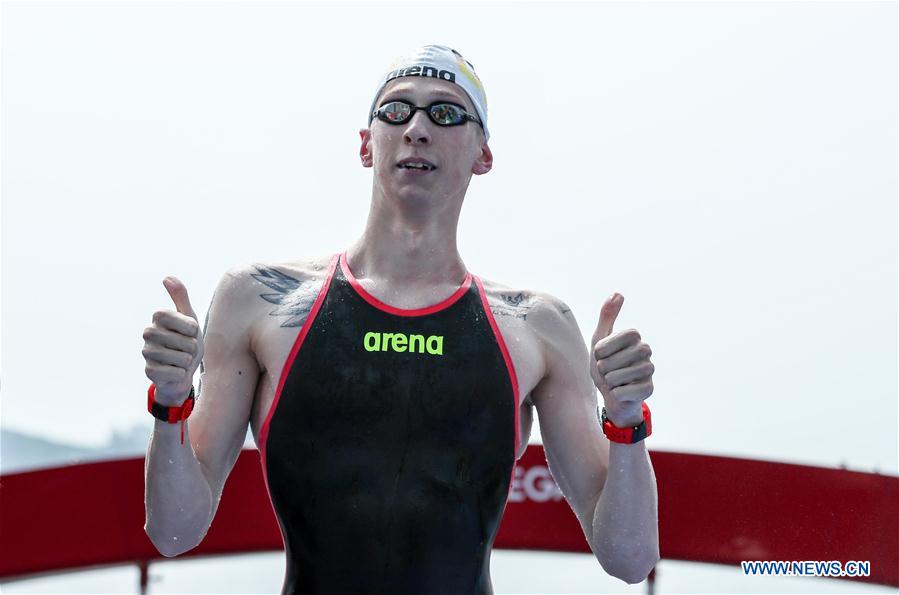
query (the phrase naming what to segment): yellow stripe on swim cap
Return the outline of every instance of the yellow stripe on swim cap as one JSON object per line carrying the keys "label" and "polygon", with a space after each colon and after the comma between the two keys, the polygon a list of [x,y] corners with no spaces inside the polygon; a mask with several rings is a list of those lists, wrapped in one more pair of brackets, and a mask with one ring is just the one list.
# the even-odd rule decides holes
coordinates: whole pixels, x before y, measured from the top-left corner
{"label": "yellow stripe on swim cap", "polygon": [[487,103],[486,94],[482,83],[477,75],[469,66],[466,60],[462,56],[457,54],[457,61],[460,72],[465,75],[480,92],[483,100],[485,111],[487,107]]}

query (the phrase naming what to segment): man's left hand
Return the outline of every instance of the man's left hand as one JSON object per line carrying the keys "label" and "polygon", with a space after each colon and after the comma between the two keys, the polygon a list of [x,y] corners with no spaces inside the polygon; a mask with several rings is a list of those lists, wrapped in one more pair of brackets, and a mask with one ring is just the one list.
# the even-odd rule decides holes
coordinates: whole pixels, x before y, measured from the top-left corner
{"label": "man's left hand", "polygon": [[617,428],[639,425],[643,421],[642,404],[653,392],[652,375],[655,369],[650,360],[652,351],[649,345],[642,341],[639,332],[633,328],[610,335],[625,298],[616,292],[603,305],[598,325],[592,339],[592,349],[591,374],[594,382],[604,399],[607,417]]}

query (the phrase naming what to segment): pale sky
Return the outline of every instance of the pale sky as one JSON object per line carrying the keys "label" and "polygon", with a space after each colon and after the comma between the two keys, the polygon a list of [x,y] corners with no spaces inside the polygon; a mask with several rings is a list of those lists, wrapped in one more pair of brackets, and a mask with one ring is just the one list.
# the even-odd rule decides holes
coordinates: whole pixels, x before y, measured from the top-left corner
{"label": "pale sky", "polygon": [[234,264],[313,257],[345,250],[362,232],[370,198],[372,174],[358,163],[358,133],[380,78],[396,55],[428,42],[450,45],[472,62],[487,90],[494,170],[472,180],[460,220],[459,249],[469,271],[500,283],[551,293],[571,306],[586,340],[591,337],[603,301],[616,290],[626,298],[614,332],[635,327],[653,350],[655,392],[649,400],[654,424],[648,447],[897,474],[897,415],[896,6],[895,2],[501,3],[78,3],[4,2],[2,29],[2,426],[84,446],[105,443],[116,429],[153,424],[146,407],[142,332],[157,309],[174,309],[161,281],[168,274],[184,280],[201,323],[218,278]]}

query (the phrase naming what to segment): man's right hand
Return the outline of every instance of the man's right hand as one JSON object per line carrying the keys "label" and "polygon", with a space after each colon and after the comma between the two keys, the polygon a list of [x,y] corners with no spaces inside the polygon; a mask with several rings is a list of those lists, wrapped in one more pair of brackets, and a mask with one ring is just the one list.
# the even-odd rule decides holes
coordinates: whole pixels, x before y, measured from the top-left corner
{"label": "man's right hand", "polygon": [[142,353],[146,361],[145,374],[156,385],[155,400],[165,406],[181,406],[189,395],[193,381],[193,376],[203,357],[204,347],[203,335],[195,313],[191,306],[186,289],[182,282],[174,277],[166,277],[163,282],[178,311],[166,310],[156,311],[153,316],[153,324],[144,330],[143,337],[145,341]]}

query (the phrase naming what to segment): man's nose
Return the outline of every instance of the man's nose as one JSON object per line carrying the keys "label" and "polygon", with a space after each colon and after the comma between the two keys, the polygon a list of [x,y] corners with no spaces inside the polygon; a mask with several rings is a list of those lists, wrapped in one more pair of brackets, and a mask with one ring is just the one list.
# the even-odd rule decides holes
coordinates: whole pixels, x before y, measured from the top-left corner
{"label": "man's nose", "polygon": [[424,111],[418,110],[413,115],[404,130],[404,141],[408,144],[416,144],[414,143],[426,144],[430,143],[432,139],[430,134],[428,116]]}

